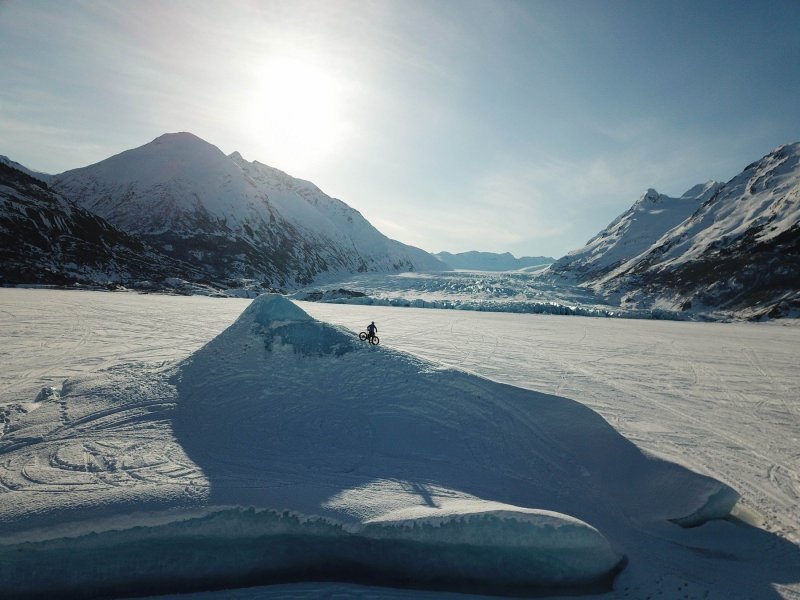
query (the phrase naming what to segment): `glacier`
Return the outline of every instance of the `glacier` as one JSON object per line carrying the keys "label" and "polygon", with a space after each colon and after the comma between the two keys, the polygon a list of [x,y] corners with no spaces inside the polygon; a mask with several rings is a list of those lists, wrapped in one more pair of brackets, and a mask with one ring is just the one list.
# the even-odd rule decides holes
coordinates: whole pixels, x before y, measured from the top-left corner
{"label": "glacier", "polygon": [[[541,273],[469,271],[462,270],[419,273],[380,274],[370,273],[354,275],[329,283],[317,283],[294,292],[288,296],[294,300],[338,304],[423,308],[528,314],[540,314],[663,320],[702,320],[713,316],[690,314],[685,312],[655,308],[646,309],[624,308],[608,302],[590,289],[563,281],[555,281]],[[718,314],[712,317],[721,320],[728,317]]]}
{"label": "glacier", "polygon": [[30,399],[27,409],[10,414],[0,442],[0,583],[16,597],[94,597],[186,591],[294,581],[332,580],[423,589],[533,595],[607,591],[623,566],[632,529],[665,526],[689,517],[692,527],[729,514],[739,494],[718,481],[641,452],[593,411],[573,400],[502,384],[389,347],[364,345],[347,329],[317,320],[283,296],[263,295],[254,300],[231,326],[180,363],[126,363],[66,380],[62,386]]}

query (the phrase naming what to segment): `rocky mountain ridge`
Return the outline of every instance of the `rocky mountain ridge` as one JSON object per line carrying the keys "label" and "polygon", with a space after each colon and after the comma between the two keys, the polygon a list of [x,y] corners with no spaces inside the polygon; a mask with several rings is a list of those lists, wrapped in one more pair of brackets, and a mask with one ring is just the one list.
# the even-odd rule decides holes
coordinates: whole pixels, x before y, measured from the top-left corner
{"label": "rocky mountain ridge", "polygon": [[199,282],[202,273],[190,265],[166,257],[139,240],[120,231],[101,218],[77,206],[51,190],[45,182],[2,162],[0,166],[0,277],[0,283],[12,284],[81,285],[113,288],[125,284],[147,289],[164,287],[165,280],[179,273]]}

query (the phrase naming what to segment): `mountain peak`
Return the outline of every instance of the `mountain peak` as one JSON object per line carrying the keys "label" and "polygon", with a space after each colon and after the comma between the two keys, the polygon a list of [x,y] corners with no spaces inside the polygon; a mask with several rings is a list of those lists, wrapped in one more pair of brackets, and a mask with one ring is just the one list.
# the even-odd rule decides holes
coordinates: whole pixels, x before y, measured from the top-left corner
{"label": "mountain peak", "polygon": [[172,156],[187,156],[195,157],[205,155],[213,155],[217,158],[224,157],[224,153],[216,146],[189,132],[178,132],[174,133],[166,133],[156,138],[151,142],[132,150],[133,152],[140,151],[146,151],[160,155],[167,153]]}
{"label": "mountain peak", "polygon": [[795,314],[800,304],[800,295],[794,282],[800,277],[797,240],[800,233],[800,208],[795,200],[800,190],[800,142],[781,146],[749,165],[739,174],[726,183],[711,181],[692,187],[679,198],[661,197],[656,201],[654,190],[649,190],[637,203],[582,248],[557,261],[551,271],[560,275],[573,277],[588,287],[630,306],[669,308],[673,310],[731,310],[757,317]]}
{"label": "mountain peak", "polygon": [[646,203],[657,203],[664,197],[658,191],[652,188],[648,188],[648,190],[641,196],[639,200],[636,204],[638,205]]}
{"label": "mountain peak", "polygon": [[208,144],[208,142],[189,132],[177,132],[173,133],[166,133],[154,139],[152,143],[156,144],[171,143],[199,143]]}
{"label": "mountain peak", "polygon": [[787,144],[777,147],[772,154],[776,154],[784,155],[791,154],[800,155],[800,142],[793,143]]}
{"label": "mountain peak", "polygon": [[552,257],[534,257],[524,256],[517,259],[511,252],[499,253],[476,251],[469,251],[459,253],[441,252],[434,255],[452,268],[469,270],[486,271],[512,271],[537,267],[543,267],[553,262]]}
{"label": "mountain peak", "polygon": [[794,143],[786,144],[779,146],[757,161],[750,163],[738,177],[746,176],[750,172],[756,169],[772,168],[775,164],[784,161],[789,158],[800,160],[800,141]]}
{"label": "mountain peak", "polygon": [[52,176],[48,174],[32,170],[4,155],[0,155],[0,163],[24,173],[29,176],[42,182],[48,183],[52,178]]}
{"label": "mountain peak", "polygon": [[[165,189],[169,186],[174,186],[176,181],[193,182],[195,186],[203,190],[209,187],[218,187],[220,178],[236,169],[220,149],[193,134],[186,132],[164,134],[141,146],[122,152],[93,165],[65,172],[54,178],[63,185],[78,180],[90,173],[96,186],[112,188],[122,185],[142,190]],[[190,196],[188,203],[192,204],[196,201]],[[104,219],[112,215],[99,213]],[[84,206],[93,212],[96,207]],[[122,223],[112,223],[117,227]]]}

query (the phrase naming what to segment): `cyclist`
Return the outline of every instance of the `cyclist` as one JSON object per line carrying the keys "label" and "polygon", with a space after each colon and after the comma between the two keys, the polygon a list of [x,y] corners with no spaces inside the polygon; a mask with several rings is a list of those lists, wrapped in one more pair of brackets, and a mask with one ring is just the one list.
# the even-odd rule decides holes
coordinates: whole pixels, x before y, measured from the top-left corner
{"label": "cyclist", "polygon": [[368,334],[367,339],[371,341],[377,332],[377,328],[375,325],[374,321],[373,321],[367,326],[367,330]]}

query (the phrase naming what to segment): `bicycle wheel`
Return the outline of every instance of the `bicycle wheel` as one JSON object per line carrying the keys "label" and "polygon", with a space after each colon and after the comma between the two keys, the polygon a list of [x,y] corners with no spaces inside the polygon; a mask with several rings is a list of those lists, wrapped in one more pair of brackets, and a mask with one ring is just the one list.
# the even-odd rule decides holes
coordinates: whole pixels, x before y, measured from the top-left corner
{"label": "bicycle wheel", "polygon": [[360,332],[359,335],[359,339],[363,341],[365,341],[367,338],[367,334],[364,332]]}
{"label": "bicycle wheel", "polygon": [[373,345],[377,345],[379,344],[379,340],[378,336],[374,335],[370,340]]}

